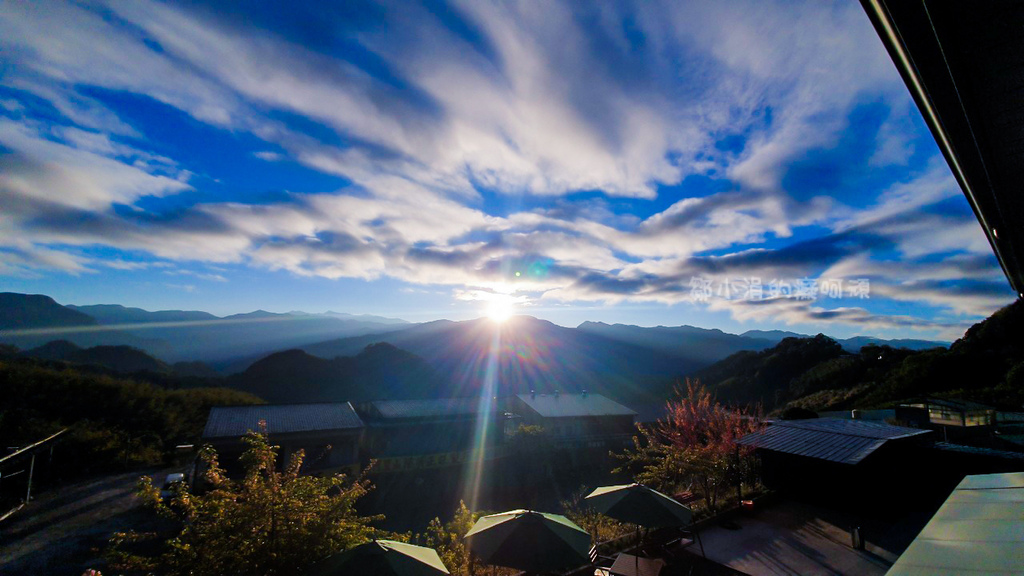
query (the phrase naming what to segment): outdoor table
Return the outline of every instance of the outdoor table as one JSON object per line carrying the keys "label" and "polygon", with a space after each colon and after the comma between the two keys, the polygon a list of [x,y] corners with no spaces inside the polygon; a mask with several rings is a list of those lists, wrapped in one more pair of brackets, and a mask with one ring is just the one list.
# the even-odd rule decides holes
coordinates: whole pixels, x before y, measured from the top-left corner
{"label": "outdoor table", "polygon": [[664,560],[656,558],[650,558],[638,557],[630,554],[620,553],[616,558],[613,564],[608,570],[610,576],[658,576],[665,564]]}

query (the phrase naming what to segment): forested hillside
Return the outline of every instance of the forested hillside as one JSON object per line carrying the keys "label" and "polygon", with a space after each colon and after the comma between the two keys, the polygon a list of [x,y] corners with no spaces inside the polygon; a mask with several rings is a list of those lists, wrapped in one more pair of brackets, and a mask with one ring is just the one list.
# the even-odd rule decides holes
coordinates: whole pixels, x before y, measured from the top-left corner
{"label": "forested hillside", "polygon": [[290,350],[273,354],[255,363],[242,373],[230,376],[225,382],[231,387],[255,394],[271,402],[346,401],[425,398],[458,395],[446,386],[447,381],[437,371],[418,356],[385,343],[369,345],[355,356],[342,356],[331,359],[317,357],[300,350]]}
{"label": "forested hillside", "polygon": [[1011,410],[1020,410],[1024,401],[1024,303],[1017,301],[975,325],[949,347],[918,351],[875,345],[864,346],[857,355],[845,352],[837,342],[823,335],[812,338],[786,338],[775,347],[759,352],[740,352],[690,376],[703,380],[724,401],[736,404],[762,404],[768,411],[791,405],[816,410],[881,407],[918,395],[945,395],[972,400]]}
{"label": "forested hillside", "polygon": [[224,388],[187,388],[172,390],[148,382],[88,372],[67,364],[12,356],[8,353],[0,359],[0,446],[24,446],[66,427],[71,429],[70,436],[61,442],[62,462],[66,472],[74,474],[107,469],[125,464],[156,464],[170,456],[176,444],[198,442],[211,405],[259,403],[260,399],[250,394]]}

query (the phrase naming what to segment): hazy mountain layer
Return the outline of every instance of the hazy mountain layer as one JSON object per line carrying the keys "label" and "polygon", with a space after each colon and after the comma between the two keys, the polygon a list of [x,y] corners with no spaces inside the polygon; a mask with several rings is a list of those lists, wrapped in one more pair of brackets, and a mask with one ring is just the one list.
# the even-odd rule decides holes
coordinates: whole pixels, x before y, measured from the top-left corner
{"label": "hazy mountain layer", "polygon": [[360,401],[378,399],[405,399],[438,397],[450,395],[446,382],[430,365],[416,355],[384,343],[368,346],[356,355],[326,359],[310,355],[300,350],[290,350],[276,353],[260,360],[241,373],[232,375],[226,382],[233,388],[254,394],[272,402],[339,401]]}
{"label": "hazy mountain layer", "polygon": [[811,338],[786,338],[774,347],[758,352],[742,351],[690,375],[713,389],[720,399],[737,404],[760,404],[768,410],[790,405],[819,410],[879,407],[917,396],[941,394],[972,400],[1018,412],[1024,405],[1024,302],[1018,301],[970,328],[963,337],[949,346],[917,350],[886,345],[869,344],[850,354],[835,341],[822,335]]}
{"label": "hazy mountain layer", "polygon": [[114,305],[62,306],[48,297],[8,293],[0,296],[0,330],[31,330],[30,333],[0,333],[0,340],[24,348],[33,348],[54,340],[63,339],[84,348],[99,345],[127,345],[140,349],[167,362],[196,361],[224,361],[244,357],[257,358],[275,351],[334,338],[384,332],[401,328],[408,323],[398,319],[341,313],[309,314],[302,312],[279,314],[260,310],[221,318],[205,312],[175,310],[151,311]]}
{"label": "hazy mountain layer", "polygon": [[146,372],[172,372],[171,367],[141,350],[127,346],[99,346],[88,348],[82,348],[66,340],[52,341],[39,347],[23,352],[22,355],[41,359],[104,367],[119,373]]}
{"label": "hazy mountain layer", "polygon": [[384,335],[340,339],[303,347],[307,353],[326,358],[352,354],[374,341],[383,341],[420,356],[449,381],[453,395],[477,394],[489,386],[488,394],[497,395],[535,390],[541,392],[591,390],[625,400],[663,398],[674,380],[692,367],[692,359],[660,350],[615,340],[588,331],[563,327],[527,316],[519,316],[499,325],[487,319],[460,322],[440,321],[418,325]]}

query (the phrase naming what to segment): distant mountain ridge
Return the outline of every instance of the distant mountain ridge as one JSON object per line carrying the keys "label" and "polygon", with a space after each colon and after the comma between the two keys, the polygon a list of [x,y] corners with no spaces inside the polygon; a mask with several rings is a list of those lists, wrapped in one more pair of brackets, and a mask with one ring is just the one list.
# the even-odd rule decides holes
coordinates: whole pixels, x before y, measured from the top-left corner
{"label": "distant mountain ridge", "polygon": [[[685,325],[674,327],[658,326],[652,327],[618,324],[611,325],[599,322],[584,322],[577,328],[602,334],[612,338],[637,344],[642,343],[664,350],[694,356],[694,351],[687,352],[686,347],[697,347],[704,364],[709,364],[737,352],[745,350],[762,350],[776,345],[786,338],[811,338],[811,335],[779,330],[750,330],[738,335],[715,329],[708,329]],[[864,346],[871,344],[918,350],[949,346],[947,342],[912,339],[896,339],[890,340],[867,336],[855,336],[847,339],[833,339],[849,352],[856,353]]]}
{"label": "distant mountain ridge", "polygon": [[[396,387],[386,381],[375,384],[381,391],[405,396],[401,389],[410,385],[409,395],[418,393],[417,379],[400,369],[391,373],[336,359],[362,356],[372,344],[385,343],[396,349],[377,354],[426,375],[430,388],[451,396],[481,393],[485,386],[493,386],[491,394],[592,390],[636,405],[660,405],[676,380],[740,352],[756,353],[771,348],[793,332],[752,330],[741,335],[691,326],[651,327],[585,322],[573,329],[523,315],[500,327],[485,319],[457,322],[442,320],[414,325],[395,318],[329,312],[314,314],[298,311],[277,313],[261,310],[221,318],[196,309],[152,311],[115,305],[62,306],[48,297],[8,294],[0,300],[0,317],[13,317],[18,328],[56,324],[60,330],[52,334],[10,338],[0,331],[0,340],[71,362],[97,365],[128,372],[136,369],[201,379],[217,378],[219,374],[249,372],[234,384],[268,398],[327,398],[339,390],[349,390],[358,396],[373,396],[364,384],[345,379],[363,373],[401,383]],[[151,357],[149,364],[126,351],[87,352],[97,345],[127,345]],[[839,342],[854,347],[877,340],[860,337]],[[37,348],[54,340],[68,341],[52,350]],[[66,332],[68,325],[86,326],[87,332]],[[20,315],[4,315],[5,309],[22,311]],[[68,342],[86,350],[70,351]],[[306,357],[289,352],[297,349],[304,351]],[[907,340],[911,345],[935,344]]]}
{"label": "distant mountain ridge", "polygon": [[386,332],[404,327],[407,323],[400,319],[332,312],[321,314],[298,312],[282,314],[260,310],[221,318],[203,311],[168,310],[152,311],[115,305],[62,306],[48,296],[5,293],[0,296],[0,341],[23,348],[34,348],[60,338],[82,347],[101,345],[128,345],[168,362],[219,361],[222,365],[235,358],[250,357],[257,358],[276,351],[334,338]]}
{"label": "distant mountain ridge", "polygon": [[632,325],[616,324],[611,325],[599,322],[585,322],[578,326],[579,330],[600,335],[613,340],[648,347],[686,360],[690,365],[697,366],[706,365],[742,350],[760,350],[772,346],[775,342],[769,339],[754,338],[724,332],[718,329],[706,329],[686,325],[674,327],[659,326],[655,327],[641,327]]}
{"label": "distant mountain ridge", "polygon": [[107,325],[114,324],[169,322],[182,322],[214,320],[219,318],[203,311],[166,310],[158,311],[148,311],[143,309],[111,304],[105,305],[87,305],[83,306],[69,305],[65,307],[80,312],[94,318],[96,322]]}
{"label": "distant mountain ridge", "polygon": [[381,343],[368,346],[356,355],[324,359],[296,349],[274,353],[256,362],[243,372],[230,376],[226,382],[233,388],[260,396],[270,402],[359,401],[383,399],[413,399],[455,395],[446,388],[446,380],[420,357],[388,344]]}
{"label": "distant mountain ridge", "polygon": [[723,401],[739,404],[759,404],[769,410],[787,406],[815,410],[839,410],[888,406],[895,402],[923,395],[945,394],[1015,411],[1024,407],[1024,300],[1018,300],[968,329],[964,336],[947,347],[942,346],[916,350],[889,345],[908,342],[903,340],[876,343],[869,338],[860,338],[867,343],[854,354],[842,348],[839,342],[820,334],[812,338],[785,338],[776,346],[758,352],[742,351],[689,375],[705,384]]}
{"label": "distant mountain ridge", "polygon": [[324,358],[352,355],[371,343],[383,341],[421,357],[437,372],[448,377],[453,395],[463,395],[466,390],[479,394],[488,384],[489,375],[493,373],[494,389],[486,393],[497,395],[534,391],[541,392],[579,392],[585,389],[623,400],[645,402],[664,398],[675,379],[693,367],[691,357],[632,343],[612,339],[592,331],[564,327],[528,316],[517,316],[498,326],[489,318],[456,322],[444,320],[416,325],[386,334],[337,339],[302,347],[306,353]]}
{"label": "distant mountain ridge", "polygon": [[163,372],[168,373],[172,371],[170,366],[138,349],[127,346],[97,346],[89,348],[82,348],[66,340],[57,340],[23,352],[22,355],[40,359],[67,362],[77,364],[100,366],[120,373],[149,372]]}
{"label": "distant mountain ridge", "polygon": [[48,296],[42,295],[30,295],[5,292],[0,295],[0,330],[80,326],[96,325],[97,321],[88,315],[61,305]]}

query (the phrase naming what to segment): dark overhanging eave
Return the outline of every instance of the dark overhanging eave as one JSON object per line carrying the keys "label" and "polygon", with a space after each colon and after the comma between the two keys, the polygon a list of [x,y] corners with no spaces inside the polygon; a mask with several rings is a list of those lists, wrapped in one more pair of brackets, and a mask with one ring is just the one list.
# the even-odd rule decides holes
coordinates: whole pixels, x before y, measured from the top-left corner
{"label": "dark overhanging eave", "polygon": [[[962,39],[980,28],[975,28],[986,16],[971,20],[956,20],[954,12],[961,9],[979,12],[981,3],[939,3],[926,0],[914,1],[861,0],[862,5],[908,88],[945,159],[978,220],[1011,286],[1019,297],[1024,297],[1024,223],[1020,222],[1024,214],[1024,183],[1003,168],[1009,162],[1024,163],[1024,157],[1016,157],[999,143],[1006,143],[1012,124],[1004,133],[986,106],[993,91],[975,90],[969,82],[958,81],[956,76],[978,61],[988,62],[995,52],[985,52],[985,46],[965,45]],[[995,3],[984,8],[992,11],[1006,8]],[[1006,42],[1024,45],[1022,41],[1007,37]],[[1024,52],[1015,55],[1024,67]],[[1014,119],[1024,122],[1024,109]],[[998,57],[1006,60],[1007,54],[1000,50]]]}

